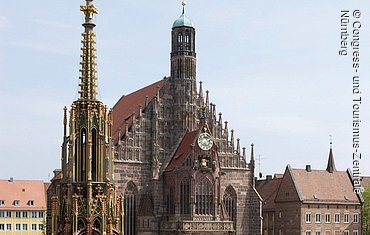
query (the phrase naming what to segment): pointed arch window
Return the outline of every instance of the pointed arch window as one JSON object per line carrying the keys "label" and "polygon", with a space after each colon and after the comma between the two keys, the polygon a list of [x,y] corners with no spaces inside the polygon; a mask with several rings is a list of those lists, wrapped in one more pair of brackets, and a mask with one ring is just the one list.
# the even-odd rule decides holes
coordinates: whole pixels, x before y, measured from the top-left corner
{"label": "pointed arch window", "polygon": [[189,179],[183,179],[180,184],[180,213],[183,214],[190,214],[190,183]]}
{"label": "pointed arch window", "polygon": [[80,149],[79,147],[80,152],[78,157],[77,158],[77,162],[75,162],[75,166],[76,172],[77,178],[76,176],[77,181],[85,181],[86,179],[86,158],[87,148],[86,137],[87,139],[86,133],[86,129],[84,128],[81,129],[80,138]]}
{"label": "pointed arch window", "polygon": [[177,37],[177,40],[178,50],[182,50],[183,48],[183,34],[180,32]]}
{"label": "pointed arch window", "polygon": [[134,183],[130,181],[127,185],[124,195],[124,234],[127,235],[136,235],[136,222],[137,224],[136,217],[136,207],[137,193],[137,189]]}
{"label": "pointed arch window", "polygon": [[213,214],[213,202],[214,198],[213,193],[213,187],[211,183],[205,178],[204,178],[197,184],[196,189],[196,214],[206,215],[210,215]]}
{"label": "pointed arch window", "polygon": [[98,166],[97,161],[98,163],[97,154],[97,135],[95,127],[93,130],[92,128],[92,170],[91,168],[92,175],[92,179],[93,181],[97,181],[98,170]]}
{"label": "pointed arch window", "polygon": [[174,192],[174,188],[175,187],[171,186],[167,188],[166,196],[165,201],[166,199],[166,213],[169,214],[175,214],[175,202],[174,198],[175,198]]}
{"label": "pointed arch window", "polygon": [[224,193],[223,200],[224,205],[227,212],[230,221],[236,221],[236,193],[232,186],[228,186],[225,191]]}
{"label": "pointed arch window", "polygon": [[185,41],[186,50],[190,50],[190,43],[191,45],[190,40],[190,33],[188,32],[186,32]]}

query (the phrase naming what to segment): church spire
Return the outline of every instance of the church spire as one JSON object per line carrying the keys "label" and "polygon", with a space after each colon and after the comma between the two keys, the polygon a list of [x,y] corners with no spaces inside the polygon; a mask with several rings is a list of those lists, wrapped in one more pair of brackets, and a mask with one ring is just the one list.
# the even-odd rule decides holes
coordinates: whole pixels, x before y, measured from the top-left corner
{"label": "church spire", "polygon": [[80,92],[79,90],[81,100],[96,100],[96,94],[97,96],[96,87],[97,87],[96,82],[97,79],[95,65],[96,67],[95,57],[96,59],[95,50],[95,34],[92,29],[96,26],[93,20],[94,14],[98,14],[98,10],[92,3],[93,0],[86,0],[86,5],[80,6],[80,10],[84,13],[85,18],[85,22],[82,24],[85,30],[82,34],[82,53],[81,55],[82,61],[80,62],[81,66],[80,73],[81,71],[80,82]]}
{"label": "church spire", "polygon": [[182,14],[185,14],[185,8],[186,4],[187,4],[185,0],[183,0],[182,3],[183,9],[182,10]]}
{"label": "church spire", "polygon": [[330,148],[328,161],[326,171],[330,172],[328,173],[334,173],[332,172],[336,171],[336,167],[335,166],[333,154],[332,149],[332,140],[330,143]]}

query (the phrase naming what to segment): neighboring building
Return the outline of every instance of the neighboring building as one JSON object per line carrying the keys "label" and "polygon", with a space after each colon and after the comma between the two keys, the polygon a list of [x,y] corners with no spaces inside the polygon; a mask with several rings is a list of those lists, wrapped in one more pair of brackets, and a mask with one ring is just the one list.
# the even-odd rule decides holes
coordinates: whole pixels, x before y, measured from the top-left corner
{"label": "neighboring building", "polygon": [[12,178],[9,180],[0,180],[0,234],[45,234],[46,212],[46,198],[45,183],[41,181],[21,180],[13,180]]}
{"label": "neighboring building", "polygon": [[[313,170],[310,165],[306,165],[306,169],[293,169],[288,165],[282,178],[269,180],[262,184],[259,190],[264,201],[263,214],[268,216],[270,211],[273,211],[273,221],[269,217],[265,218],[269,223],[273,222],[273,232],[268,228],[264,234],[315,235],[360,235],[362,230],[362,203],[361,199],[357,194],[353,192],[353,186],[350,171],[336,171],[332,150],[330,146],[329,158],[326,170]],[[269,197],[275,198],[273,203]],[[269,187],[271,191],[267,190]]]}
{"label": "neighboring building", "polygon": [[361,187],[365,188],[363,189],[366,190],[370,188],[370,176],[362,176],[361,179]]}
{"label": "neighboring building", "polygon": [[[62,147],[61,172],[56,171],[48,192],[49,199],[51,196],[51,218],[49,222],[51,226],[51,234],[58,235],[104,235],[123,234],[123,222],[122,197],[116,197],[113,172],[113,150],[112,127],[112,113],[97,97],[96,86],[95,39],[93,16],[98,12],[91,0],[86,0],[86,5],[79,7],[84,14],[85,22],[82,24],[84,28],[82,44],[80,87],[80,97],[71,104],[69,123],[67,119],[67,108],[64,108],[64,134]],[[67,122],[69,125],[69,134],[67,137]]]}
{"label": "neighboring building", "polygon": [[276,208],[275,199],[280,185],[282,180],[283,175],[275,174],[274,178],[271,176],[267,175],[265,180],[257,180],[257,190],[261,196],[263,200],[263,235],[275,235],[276,233],[275,223],[276,219]]}
{"label": "neighboring building", "polygon": [[245,148],[240,147],[240,140],[234,137],[234,130],[229,130],[228,123],[223,121],[222,113],[216,113],[216,105],[209,102],[209,91],[203,92],[202,82],[197,89],[196,72],[195,29],[190,19],[186,16],[184,7],[182,14],[172,25],[171,60],[171,76],[163,79],[121,98],[113,108],[113,134],[115,145],[115,178],[117,182],[118,192],[123,194],[125,213],[125,234],[174,234],[178,233],[195,234],[261,234],[261,200],[254,186],[254,170],[255,164],[252,152],[248,161]]}

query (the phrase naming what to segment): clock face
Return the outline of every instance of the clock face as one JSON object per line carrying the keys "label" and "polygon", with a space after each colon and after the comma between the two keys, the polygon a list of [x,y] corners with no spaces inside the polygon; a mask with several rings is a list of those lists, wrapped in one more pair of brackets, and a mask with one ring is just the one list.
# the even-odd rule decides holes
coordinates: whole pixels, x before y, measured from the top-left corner
{"label": "clock face", "polygon": [[203,150],[207,150],[211,149],[213,145],[213,141],[211,137],[208,133],[203,133],[198,137],[198,141],[197,142],[199,147]]}

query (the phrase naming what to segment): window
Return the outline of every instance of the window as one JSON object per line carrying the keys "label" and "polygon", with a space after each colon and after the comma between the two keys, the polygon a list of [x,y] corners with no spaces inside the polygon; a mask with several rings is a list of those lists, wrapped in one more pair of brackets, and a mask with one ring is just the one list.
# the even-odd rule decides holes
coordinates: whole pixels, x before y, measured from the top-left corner
{"label": "window", "polygon": [[4,224],[0,224],[0,231],[3,230],[5,230],[5,228]]}
{"label": "window", "polygon": [[344,223],[349,223],[349,215],[350,214],[346,213],[344,215]]}
{"label": "window", "polygon": [[321,235],[321,232],[320,231],[316,231],[315,235]]}
{"label": "window", "polygon": [[33,200],[29,200],[28,203],[29,206],[33,206],[34,205],[34,201]]}
{"label": "window", "polygon": [[305,215],[306,223],[311,223],[311,212],[306,212],[306,217]]}
{"label": "window", "polygon": [[173,188],[172,186],[168,188],[166,194],[166,211],[168,215],[171,214],[175,214],[175,201],[174,196],[175,198],[174,191],[174,186]]}
{"label": "window", "polygon": [[33,224],[32,223],[31,228],[33,231],[37,230],[37,224]]}
{"label": "window", "polygon": [[44,218],[44,212],[39,212],[39,218]]}
{"label": "window", "polygon": [[197,184],[196,189],[196,205],[195,212],[196,214],[209,215],[213,214],[213,188],[210,182],[205,178],[204,178]]}
{"label": "window", "polygon": [[136,234],[136,201],[137,189],[134,183],[130,181],[127,185],[124,195],[124,209],[125,213],[124,214],[124,233],[125,235],[129,235]]}
{"label": "window", "polygon": [[321,223],[321,215],[322,214],[318,213],[315,215],[316,223]]}
{"label": "window", "polygon": [[5,212],[4,211],[0,211],[0,218],[4,218],[5,216]]}
{"label": "window", "polygon": [[331,214],[330,213],[326,213],[325,216],[325,223],[330,223],[331,221]]}
{"label": "window", "polygon": [[32,214],[32,218],[37,218],[37,212],[34,212],[33,210]]}
{"label": "window", "polygon": [[21,224],[16,224],[15,229],[17,230],[21,230]]}
{"label": "window", "polygon": [[20,201],[18,200],[14,200],[14,204],[15,206],[19,206],[20,205]]}
{"label": "window", "polygon": [[180,213],[183,214],[190,214],[190,181],[187,179],[185,179],[181,181],[180,186]]}
{"label": "window", "polygon": [[7,211],[6,213],[6,217],[9,218],[11,218],[11,211]]}
{"label": "window", "polygon": [[22,227],[23,230],[28,230],[28,225],[27,224],[23,224]]}
{"label": "window", "polygon": [[27,212],[23,212],[22,215],[23,218],[28,218],[28,213]]}
{"label": "window", "polygon": [[307,235],[311,235],[311,231],[306,231],[305,234]]}
{"label": "window", "polygon": [[16,211],[15,214],[16,218],[21,218],[21,212],[20,211]]}
{"label": "window", "polygon": [[223,198],[223,202],[226,210],[228,212],[229,220],[234,221],[236,221],[236,193],[232,186],[228,186],[225,191]]}
{"label": "window", "polygon": [[343,234],[345,235],[349,235],[349,230],[345,230]]}
{"label": "window", "polygon": [[8,231],[12,230],[12,225],[11,224],[7,224],[6,226],[6,230],[8,230]]}
{"label": "window", "polygon": [[334,219],[335,224],[336,223],[340,223],[340,214],[338,213],[336,213]]}
{"label": "window", "polygon": [[353,222],[355,223],[359,223],[359,217],[358,213],[354,213],[353,218]]}
{"label": "window", "polygon": [[0,206],[5,205],[5,201],[4,200],[0,200]]}
{"label": "window", "polygon": [[358,233],[359,235],[358,230],[354,230],[353,233],[353,235],[358,235]]}
{"label": "window", "polygon": [[44,229],[44,225],[43,224],[39,224],[39,229],[40,231]]}

